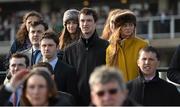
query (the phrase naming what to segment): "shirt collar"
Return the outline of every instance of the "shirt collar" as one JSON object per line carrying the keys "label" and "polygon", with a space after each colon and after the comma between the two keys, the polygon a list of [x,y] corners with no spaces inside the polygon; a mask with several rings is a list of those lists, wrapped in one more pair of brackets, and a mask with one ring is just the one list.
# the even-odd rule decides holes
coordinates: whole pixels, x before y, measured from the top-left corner
{"label": "shirt collar", "polygon": [[58,57],[57,57],[48,63],[52,66],[53,69],[53,71],[58,60]]}

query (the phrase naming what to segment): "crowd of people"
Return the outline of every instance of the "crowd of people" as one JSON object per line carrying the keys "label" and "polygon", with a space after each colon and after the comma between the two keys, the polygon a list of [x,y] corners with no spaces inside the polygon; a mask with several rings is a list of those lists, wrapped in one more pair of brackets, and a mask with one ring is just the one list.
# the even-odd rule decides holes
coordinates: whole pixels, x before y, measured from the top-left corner
{"label": "crowd of people", "polygon": [[[155,105],[159,106],[170,105],[180,105],[180,94],[174,85],[159,78],[157,68],[160,62],[160,56],[157,50],[148,43],[148,41],[136,36],[136,15],[131,10],[125,9],[116,9],[111,11],[106,21],[102,35],[98,35],[96,28],[98,19],[98,16],[96,12],[93,8],[82,8],[81,10],[73,9],[65,10],[63,17],[63,25],[64,27],[60,33],[56,33],[47,23],[43,18],[41,14],[35,11],[31,11],[25,14],[23,18],[23,22],[18,30],[16,37],[7,56],[8,65],[7,74],[3,84],[0,89],[0,105],[13,106],[89,106],[146,106]],[[178,57],[180,54],[178,48],[173,58],[168,76],[171,81],[179,83],[180,80],[179,75],[180,70],[178,66],[179,62]]]}

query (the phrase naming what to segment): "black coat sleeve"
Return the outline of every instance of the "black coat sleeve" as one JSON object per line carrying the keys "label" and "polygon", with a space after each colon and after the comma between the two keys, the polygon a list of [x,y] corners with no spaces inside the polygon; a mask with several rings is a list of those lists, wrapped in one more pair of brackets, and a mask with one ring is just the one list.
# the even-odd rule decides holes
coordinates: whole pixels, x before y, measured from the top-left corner
{"label": "black coat sleeve", "polygon": [[6,105],[9,100],[9,99],[11,95],[13,93],[6,90],[4,85],[3,84],[0,88],[0,106]]}
{"label": "black coat sleeve", "polygon": [[170,66],[168,71],[167,74],[168,79],[176,83],[180,84],[180,45],[179,45],[176,50],[171,60]]}

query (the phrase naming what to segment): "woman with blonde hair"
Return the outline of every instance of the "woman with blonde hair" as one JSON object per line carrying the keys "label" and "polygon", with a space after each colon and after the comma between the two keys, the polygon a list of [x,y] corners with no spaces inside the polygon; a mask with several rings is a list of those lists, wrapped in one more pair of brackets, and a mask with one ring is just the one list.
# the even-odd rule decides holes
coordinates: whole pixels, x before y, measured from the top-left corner
{"label": "woman with blonde hair", "polygon": [[118,12],[119,13],[114,16],[114,24],[115,30],[112,35],[112,37],[110,41],[110,45],[108,47],[106,51],[106,64],[110,66],[114,66],[118,68],[122,71],[123,77],[126,82],[134,79],[139,75],[138,67],[136,62],[138,58],[138,53],[140,49],[148,45],[148,42],[136,36],[136,17],[132,11],[125,9]]}
{"label": "woman with blonde hair", "polygon": [[63,18],[63,23],[64,27],[61,34],[59,38],[60,39],[60,43],[59,46],[61,47],[59,47],[62,52],[69,44],[70,44],[78,40],[79,39],[81,30],[80,31],[78,19],[79,11],[75,9],[70,9],[66,11],[65,12]]}
{"label": "woman with blonde hair", "polygon": [[114,30],[114,24],[113,19],[114,17],[113,16],[119,12],[120,12],[121,9],[114,9],[110,11],[108,17],[104,26],[103,32],[102,33],[102,37],[100,38],[107,40],[109,40],[111,35]]}

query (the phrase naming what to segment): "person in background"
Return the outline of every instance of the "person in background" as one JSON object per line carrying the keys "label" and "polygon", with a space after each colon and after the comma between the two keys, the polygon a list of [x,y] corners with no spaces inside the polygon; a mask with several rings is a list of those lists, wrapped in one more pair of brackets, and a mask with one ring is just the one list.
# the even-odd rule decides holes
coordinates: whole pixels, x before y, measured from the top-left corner
{"label": "person in background", "polygon": [[[16,53],[12,54],[12,55],[9,61],[9,71],[6,78],[5,77],[4,83],[5,87],[6,85],[8,86],[11,81],[10,81],[13,76],[21,70],[24,69],[28,69],[29,65],[29,60],[27,56],[21,53]],[[4,104],[7,105],[11,106],[11,105],[15,106],[19,105],[21,93],[22,86],[21,86],[17,88],[16,91],[13,92],[9,100],[5,101]],[[3,100],[2,98],[1,100]]]}
{"label": "person in background", "polygon": [[76,69],[71,66],[61,61],[61,60],[57,55],[57,51],[59,48],[59,41],[58,37],[56,33],[50,31],[46,31],[43,35],[43,36],[40,41],[40,47],[42,55],[42,60],[43,62],[47,62],[52,66],[53,70],[54,80],[57,86],[59,92],[60,91],[66,92],[70,94],[76,99],[78,98],[77,80]]}
{"label": "person in background", "polygon": [[28,34],[29,30],[30,24],[37,21],[43,20],[43,19],[40,13],[39,13],[35,11],[29,11],[31,12],[27,12],[23,17],[23,22],[18,30],[14,41],[13,40],[13,44],[11,46],[9,53],[7,57],[9,59],[12,54],[18,51],[19,52],[31,47],[31,42],[30,42]]}
{"label": "person in background", "polygon": [[136,17],[132,11],[125,9],[124,10],[120,10],[114,17],[114,26],[115,30],[112,35],[110,42],[110,44],[107,49],[106,52],[106,64],[109,66],[113,66],[119,68],[122,73],[123,77],[125,80],[125,82],[135,79],[139,74],[138,69],[137,63],[136,62],[138,57],[138,53],[140,49],[148,45],[148,42],[136,36]]}
{"label": "person in background", "polygon": [[167,76],[169,80],[175,83],[179,84],[180,87],[180,44],[176,49],[172,58],[171,61],[168,72],[167,71]]}
{"label": "person in background", "polygon": [[139,76],[134,80],[130,81],[127,85],[127,86],[129,90],[129,96],[135,100],[135,101],[144,106],[176,106],[180,105],[179,98],[180,100],[180,94],[177,89],[173,84],[167,82],[167,81],[160,79],[158,74],[157,67],[159,66],[160,62],[160,56],[158,52],[154,47],[150,46],[143,48],[139,51],[139,56],[137,62],[139,68],[140,76]]}
{"label": "person in background", "polygon": [[89,81],[89,83],[91,91],[91,97],[92,105],[97,106],[134,106],[138,104],[132,100],[133,99],[128,98],[128,91],[126,87],[126,85],[121,74],[118,69],[112,68],[114,67],[101,66],[96,68],[95,69],[91,75]]}
{"label": "person in background", "polygon": [[68,9],[70,10],[66,10],[64,13],[63,19],[63,23],[64,27],[60,36],[59,35],[60,45],[59,43],[60,50],[64,50],[64,48],[65,48],[70,44],[75,41],[77,41],[80,37],[80,33],[81,31],[79,27],[79,23],[78,19],[79,11],[75,9]]}
{"label": "person in background", "polygon": [[47,29],[48,31],[48,26],[45,22],[41,21],[36,22],[32,23],[31,24],[29,28],[29,32],[28,36],[29,34],[29,39],[32,45],[31,47],[25,50],[24,50],[20,52],[28,56],[29,60],[30,60],[30,64],[28,65],[32,66],[32,65],[37,63],[41,59],[41,55],[39,47],[40,47],[39,44],[40,46],[39,42],[40,44],[40,39],[42,38],[43,34]]}
{"label": "person in background", "polygon": [[114,9],[110,11],[107,18],[106,22],[104,26],[101,38],[106,40],[109,41],[111,37],[112,33],[113,31],[114,33],[114,17],[116,13],[117,15],[119,11],[120,12],[121,9]]}
{"label": "person in background", "polygon": [[67,100],[58,94],[57,89],[55,83],[52,79],[50,73],[47,69],[39,68],[35,68],[30,71],[30,72],[26,77],[23,83],[22,95],[21,100],[21,106],[72,106]]}
{"label": "person in background", "polygon": [[39,21],[44,19],[42,18],[41,14],[36,11],[29,11],[31,12],[27,12],[23,17],[23,21],[21,22],[23,22],[20,26],[20,27],[17,32],[15,39],[12,44],[10,48],[9,52],[6,56],[6,62],[5,60],[4,65],[5,67],[3,68],[7,69],[9,64],[8,59],[9,61],[9,59],[13,53],[22,51],[30,47],[31,47],[31,45],[28,34],[29,30],[29,27],[32,22],[34,22]]}
{"label": "person in background", "polygon": [[78,89],[79,93],[78,104],[81,105],[89,105],[90,99],[90,91],[88,83],[89,77],[91,73],[96,66],[99,66],[105,64],[106,51],[107,45],[108,47],[108,42],[105,40],[100,39],[96,31],[96,26],[98,18],[96,11],[91,8],[82,8],[79,14],[79,25],[82,32],[81,36],[80,34],[80,39],[76,42],[72,43],[70,46],[65,49],[63,57],[63,61],[66,63],[71,65],[76,68],[78,81]]}

